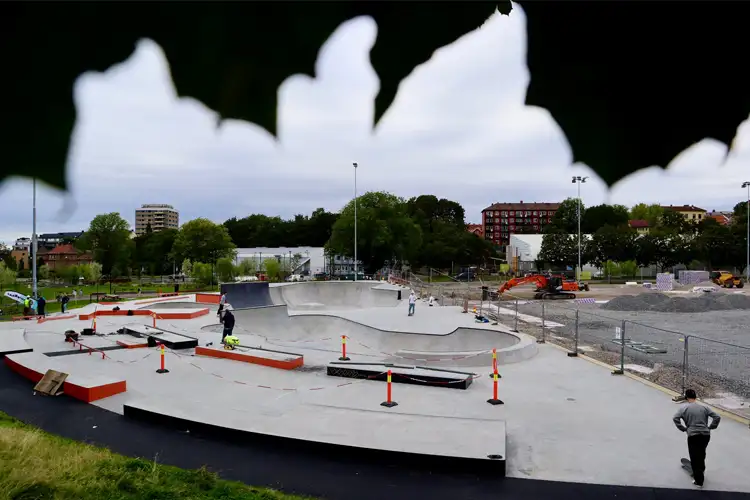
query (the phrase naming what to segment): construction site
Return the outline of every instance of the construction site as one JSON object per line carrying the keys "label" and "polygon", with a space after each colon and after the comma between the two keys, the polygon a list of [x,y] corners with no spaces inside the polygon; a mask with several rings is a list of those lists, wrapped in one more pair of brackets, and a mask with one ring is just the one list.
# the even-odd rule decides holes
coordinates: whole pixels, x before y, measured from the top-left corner
{"label": "construction site", "polygon": [[[182,435],[199,450],[215,438],[242,440],[251,452],[264,445],[311,459],[363,464],[382,459],[401,473],[388,481],[412,481],[414,471],[423,467],[433,479],[439,473],[483,485],[470,498],[495,498],[503,488],[517,488],[528,496],[541,479],[559,494],[595,498],[617,495],[626,487],[683,490],[692,487],[678,464],[686,443],[672,423],[683,384],[694,388],[726,418],[711,445],[711,460],[704,490],[749,493],[750,431],[746,405],[749,356],[737,354],[729,340],[747,315],[747,296],[719,290],[711,292],[686,290],[661,291],[638,285],[591,286],[570,300],[532,299],[539,281],[501,290],[463,284],[447,288],[392,277],[388,282],[223,283],[226,305],[235,320],[236,345],[221,345],[223,326],[216,315],[221,294],[197,293],[126,302],[91,304],[74,312],[0,325],[0,349],[13,384],[24,385],[25,397],[51,392],[89,403],[88,433],[106,419],[107,428],[97,432],[96,442],[117,448],[131,423],[166,427]],[[329,498],[347,498],[347,491],[318,489],[302,479],[274,469],[252,477],[255,484],[282,484],[285,491]],[[6,397],[0,410],[21,417],[33,405]],[[697,315],[713,315],[704,324],[723,318],[720,329],[702,332]],[[701,312],[662,312],[698,308],[672,305],[699,300]],[[40,409],[30,418],[37,423],[57,417]],[[413,498],[413,491],[392,491],[388,498]],[[456,490],[447,489],[432,497],[457,498]],[[372,491],[357,498],[383,498],[381,491]],[[614,431],[631,428],[637,421],[638,433]]]}

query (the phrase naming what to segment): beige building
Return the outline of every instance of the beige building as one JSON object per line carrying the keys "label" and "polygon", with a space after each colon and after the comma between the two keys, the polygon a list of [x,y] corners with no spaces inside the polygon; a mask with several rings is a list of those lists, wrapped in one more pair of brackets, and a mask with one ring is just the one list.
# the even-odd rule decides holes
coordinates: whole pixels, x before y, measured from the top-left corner
{"label": "beige building", "polygon": [[140,208],[135,210],[135,234],[138,236],[145,234],[147,228],[150,224],[152,231],[159,231],[165,229],[179,229],[179,213],[173,206],[165,204],[145,204]]}

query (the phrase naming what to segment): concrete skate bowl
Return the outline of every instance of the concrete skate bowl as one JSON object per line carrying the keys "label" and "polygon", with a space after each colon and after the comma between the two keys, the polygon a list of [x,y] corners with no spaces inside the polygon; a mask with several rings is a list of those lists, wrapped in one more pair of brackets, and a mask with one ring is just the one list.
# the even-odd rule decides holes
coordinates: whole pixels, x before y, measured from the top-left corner
{"label": "concrete skate bowl", "polygon": [[[533,357],[537,351],[537,345],[530,337],[493,330],[461,327],[447,334],[428,334],[382,330],[333,315],[317,314],[296,314],[290,316],[285,306],[235,310],[236,324],[234,333],[241,338],[247,335],[256,336],[247,343],[257,342],[257,338],[261,338],[262,346],[270,349],[289,348],[300,348],[338,353],[340,348],[340,337],[345,334],[348,338],[347,347],[349,354],[396,363],[440,365],[445,366],[486,366],[492,363],[491,349],[497,349],[498,363],[503,364],[522,361]],[[204,326],[203,331],[218,331],[219,325]]]}
{"label": "concrete skate bowl", "polygon": [[673,297],[657,292],[646,292],[638,295],[617,297],[602,305],[600,309],[616,311],[647,311],[677,313],[690,313],[729,310],[750,310],[750,296],[744,295],[718,292],[706,293],[691,297]]}
{"label": "concrete skate bowl", "polygon": [[340,282],[308,282],[281,284],[271,287],[271,294],[274,305],[286,305],[291,310],[299,311],[310,310],[341,310],[377,307],[395,307],[399,302],[399,288],[385,283],[368,281],[342,281]]}

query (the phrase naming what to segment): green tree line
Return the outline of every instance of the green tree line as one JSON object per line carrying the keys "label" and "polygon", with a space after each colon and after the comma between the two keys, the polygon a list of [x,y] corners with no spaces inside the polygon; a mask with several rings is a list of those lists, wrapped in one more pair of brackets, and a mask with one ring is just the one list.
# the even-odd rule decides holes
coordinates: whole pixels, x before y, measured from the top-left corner
{"label": "green tree line", "polygon": [[[735,205],[731,225],[722,225],[712,218],[706,218],[698,222],[688,221],[677,211],[663,209],[659,206],[640,204],[627,211],[626,207],[602,205],[583,210],[581,219],[582,245],[581,264],[589,264],[605,270],[614,263],[632,263],[622,272],[629,273],[629,268],[655,266],[664,271],[680,264],[692,267],[700,266],[712,270],[721,267],[737,268],[742,272],[746,265],[747,231],[746,201]],[[577,215],[577,200],[569,199],[564,202],[550,225],[546,226],[538,261],[556,268],[576,267],[578,258]],[[628,218],[645,220],[649,223],[648,234],[640,234],[628,225]]]}

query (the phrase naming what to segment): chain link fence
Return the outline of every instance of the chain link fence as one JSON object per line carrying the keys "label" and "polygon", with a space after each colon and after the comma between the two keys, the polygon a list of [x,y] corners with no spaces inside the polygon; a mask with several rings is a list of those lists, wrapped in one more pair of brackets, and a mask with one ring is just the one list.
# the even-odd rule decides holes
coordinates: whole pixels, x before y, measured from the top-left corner
{"label": "chain link fence", "polygon": [[[704,398],[750,398],[750,347],[710,339],[609,316],[597,310],[595,303],[570,300],[529,300],[505,296],[500,301],[485,303],[485,311],[488,316],[513,330],[534,336],[539,343],[553,342],[566,348],[571,356],[584,354],[614,367],[613,373],[631,372],[662,386],[683,394],[686,388],[694,388]],[[746,417],[750,417],[750,408],[737,408],[725,407]]]}

